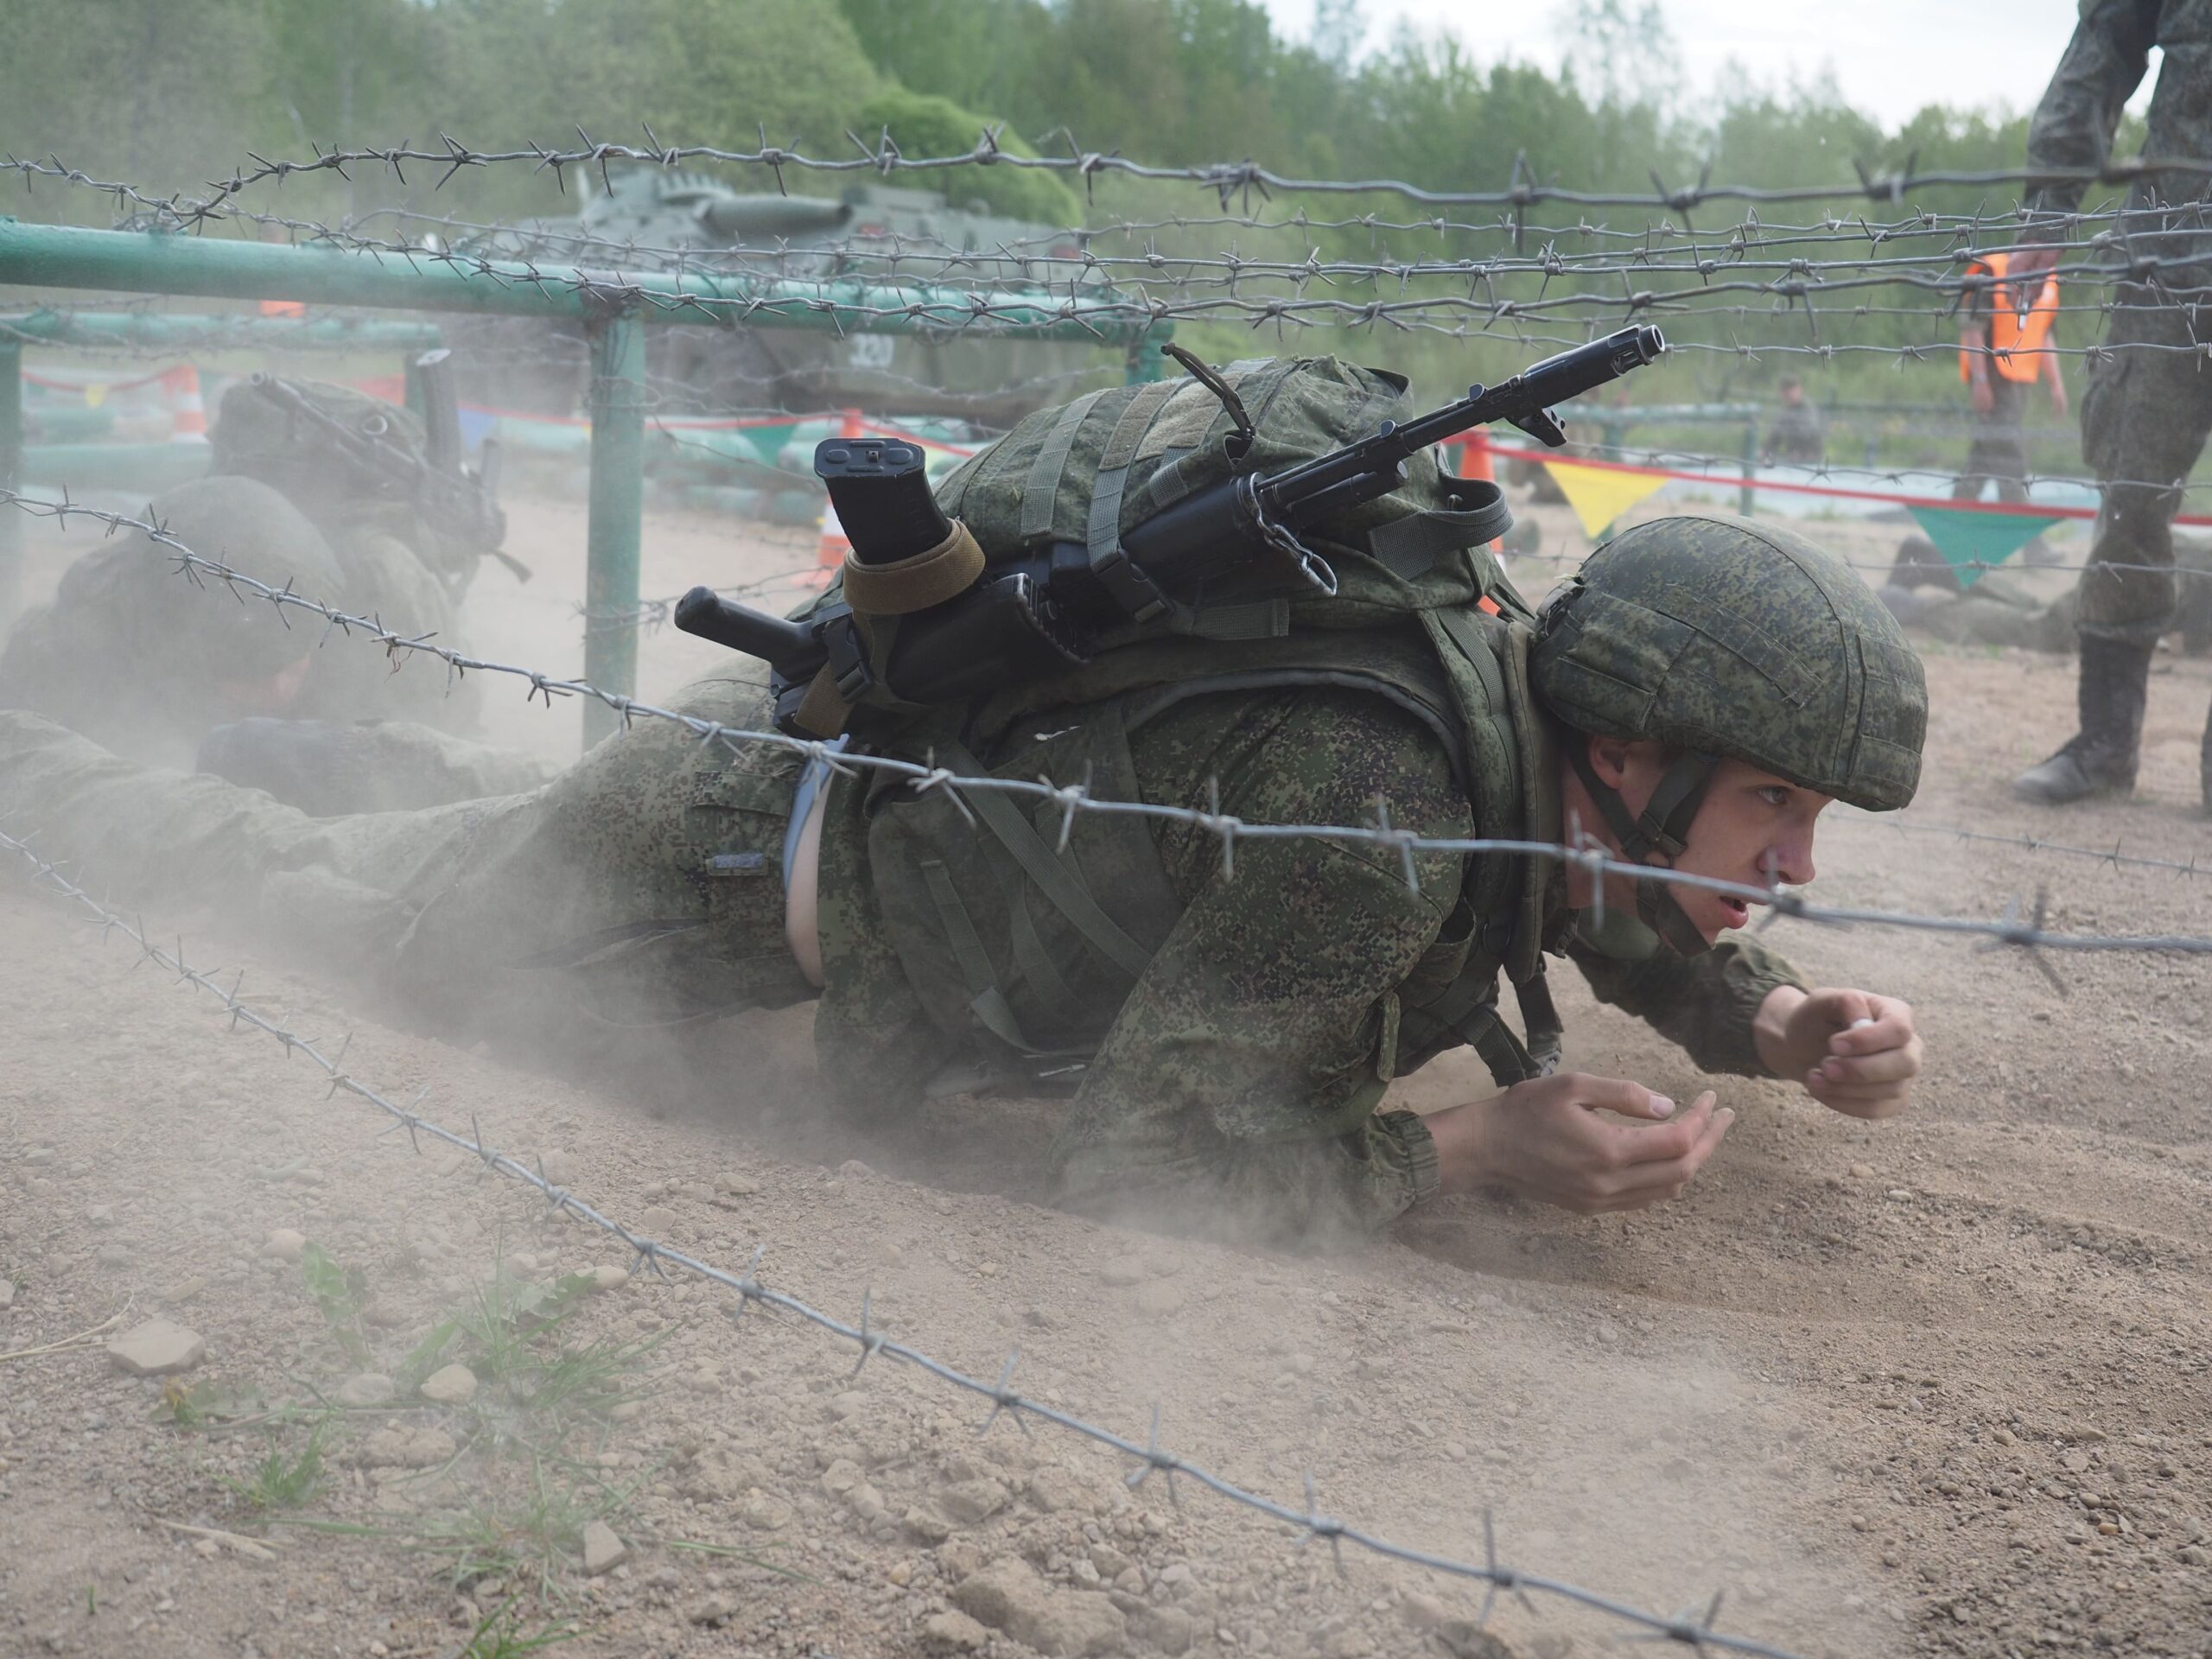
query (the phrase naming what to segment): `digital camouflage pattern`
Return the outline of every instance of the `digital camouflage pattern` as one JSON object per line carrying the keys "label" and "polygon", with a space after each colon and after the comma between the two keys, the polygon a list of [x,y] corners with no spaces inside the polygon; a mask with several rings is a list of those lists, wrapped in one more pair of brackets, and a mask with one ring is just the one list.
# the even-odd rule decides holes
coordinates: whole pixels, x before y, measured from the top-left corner
{"label": "digital camouflage pattern", "polygon": [[1790,529],[1718,514],[1683,514],[1640,524],[1600,547],[1546,605],[1531,662],[1538,693],[1551,714],[1580,731],[1642,740],[1738,760],[1872,811],[1908,804],[1917,785],[1928,709],[1923,671],[1895,620],[1847,566]]}
{"label": "digital camouflage pattern", "polygon": [[[140,531],[127,531],[78,557],[65,572],[52,601],[22,616],[0,650],[0,705],[42,713],[124,754],[162,763],[188,764],[202,734],[213,724],[263,709],[264,683],[313,652],[320,630],[278,626],[258,601],[245,602],[220,586],[181,574],[174,551]],[[324,539],[295,506],[266,486],[245,479],[202,479],[166,492],[151,505],[151,516],[189,546],[281,588],[288,583],[302,593],[339,595],[346,591],[340,563]]]}
{"label": "digital camouflage pattern", "polygon": [[[2083,454],[2107,489],[2080,606],[2078,630],[2104,639],[2146,645],[2170,627],[2176,601],[2171,522],[2181,502],[2180,488],[2212,429],[2212,391],[2187,313],[2172,296],[2201,290],[2212,278],[2212,226],[2203,216],[2212,174],[2162,170],[2132,185],[2120,255],[2136,252],[2164,260],[2156,285],[2119,283],[2104,343],[2112,352],[2091,359],[2081,410]],[[2123,108],[2145,76],[2153,47],[2164,56],[2147,113],[2144,156],[2212,157],[2212,0],[2085,0],[2074,35],[2030,125],[2028,168],[2100,167],[2108,159]],[[2031,206],[2056,213],[2075,210],[2086,188],[2080,183],[2044,183],[2031,194]]]}
{"label": "digital camouflage pattern", "polygon": [[[316,821],[252,791],[131,766],[35,717],[0,714],[0,790],[125,890],[242,906],[378,979],[426,1025],[463,1040],[496,1033],[555,1046],[810,996],[784,944],[779,855],[800,762],[780,748],[723,752],[665,722],[639,722],[537,792],[423,810]],[[1070,847],[1102,906],[1147,952],[1134,983],[1106,981],[1087,949],[1056,934],[1006,994],[1024,1025],[1095,1051],[1052,1147],[1060,1203],[1092,1212],[1161,1217],[1189,1228],[1241,1222],[1283,1236],[1382,1224],[1434,1189],[1435,1149],[1417,1116],[1373,1110],[1402,1057],[1402,1010],[1434,991],[1483,924],[1459,899],[1484,883],[1475,861],[1424,855],[1415,893],[1394,855],[1306,840],[1243,842],[1229,880],[1211,834],[1173,823],[1119,837],[1128,821],[1079,815]],[[1300,688],[1195,696],[1135,726],[1095,704],[1014,727],[979,759],[1005,772],[1092,764],[1096,779],[1123,775],[1137,798],[1204,807],[1217,779],[1220,810],[1262,822],[1358,823],[1384,801],[1393,823],[1441,836],[1467,834],[1475,813],[1432,726],[1389,699],[1348,689]],[[848,1111],[880,1121],[911,1112],[931,1079],[957,1081],[978,1041],[973,1019],[931,1007],[943,972],[904,960],[872,866],[866,781],[838,779],[828,792],[821,874],[824,992],[815,1020],[821,1069]],[[1688,963],[1610,963],[1570,945],[1561,882],[1541,881],[1544,941],[1576,957],[1601,996],[1646,1018],[1709,1070],[1757,1073],[1751,1016],[1789,969],[1747,940]],[[763,688],[727,677],[693,685],[677,706],[734,725],[765,720]],[[1558,805],[1548,775],[1515,814],[1556,836]],[[1051,928],[1050,906],[1030,893],[1030,915]]]}
{"label": "digital camouflage pattern", "polygon": [[[189,765],[201,738],[216,724],[257,714],[335,719],[386,718],[465,727],[480,705],[480,689],[416,664],[398,672],[381,654],[326,638],[323,623],[305,612],[272,620],[266,601],[232,592],[214,578],[183,573],[172,549],[132,531],[81,556],[66,572],[52,602],[22,617],[0,651],[0,705],[40,711],[124,754],[159,764]],[[264,482],[241,476],[212,476],[175,487],[150,503],[151,518],[194,551],[264,582],[383,620],[397,630],[457,644],[452,601],[405,543],[373,527],[344,528],[326,536],[292,502]],[[272,685],[272,677],[305,658],[305,671],[289,693]]]}

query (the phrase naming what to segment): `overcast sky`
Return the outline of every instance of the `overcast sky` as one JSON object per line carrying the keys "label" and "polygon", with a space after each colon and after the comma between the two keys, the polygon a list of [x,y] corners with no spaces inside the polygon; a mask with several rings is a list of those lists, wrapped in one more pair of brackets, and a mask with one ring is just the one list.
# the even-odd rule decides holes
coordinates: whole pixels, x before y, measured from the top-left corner
{"label": "overcast sky", "polygon": [[[2069,37],[2077,13],[2072,0],[1661,0],[1694,89],[1707,86],[1731,58],[1758,79],[1780,87],[1830,67],[1847,101],[1892,126],[1930,102],[2033,108]],[[1370,48],[1384,41],[1401,19],[1422,30],[1454,32],[1482,59],[1510,57],[1556,69],[1566,49],[1554,22],[1566,8],[1554,0],[1503,5],[1476,0],[1363,0]],[[1284,35],[1300,40],[1310,31],[1314,0],[1263,0]]]}

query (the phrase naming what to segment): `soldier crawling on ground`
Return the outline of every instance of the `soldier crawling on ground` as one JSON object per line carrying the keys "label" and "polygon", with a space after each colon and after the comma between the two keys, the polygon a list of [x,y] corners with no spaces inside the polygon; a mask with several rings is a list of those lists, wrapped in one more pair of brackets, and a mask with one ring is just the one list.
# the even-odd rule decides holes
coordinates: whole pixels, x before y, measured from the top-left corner
{"label": "soldier crawling on ground", "polygon": [[[1551,1071],[1561,1036],[1542,975],[1547,955],[1573,959],[1601,999],[1642,1016],[1707,1072],[1789,1078],[1839,1113],[1878,1119],[1906,1104],[1922,1054],[1910,1007],[1866,989],[1808,988],[1782,958],[1745,937],[1743,896],[1496,852],[1452,853],[1316,838],[1244,839],[1228,870],[1216,835],[1188,820],[1077,811],[1062,834],[1057,804],[975,789],[956,797],[761,743],[704,744],[686,727],[640,721],[539,791],[422,810],[318,821],[213,779],[151,772],[33,716],[0,714],[0,791],[131,894],[234,906],[278,927],[308,915],[321,961],[342,950],[416,1020],[457,1039],[508,1039],[566,1058],[616,1028],[657,1021],[676,1041],[735,1011],[814,1001],[817,1062],[837,1108],[861,1127],[910,1118],[932,1092],[1074,1092],[1051,1145],[1053,1201],[1081,1211],[1287,1240],[1375,1227],[1441,1194],[1491,1186],[1591,1213],[1650,1205],[1682,1192],[1733,1120],[1710,1091],[1681,1107],[1633,1081]],[[1325,521],[1312,539],[1338,584],[1272,631],[1219,608],[1175,633],[1102,650],[1090,664],[950,705],[849,725],[853,750],[1015,779],[1089,778],[1093,795],[1266,823],[1389,823],[1425,837],[1564,841],[1577,826],[1622,860],[1752,887],[1811,880],[1815,823],[1832,800],[1894,810],[1915,792],[1927,710],[1920,664],[1870,590],[1837,560],[1786,529],[1693,515],[1624,531],[1535,614],[1485,551],[1508,520],[1495,486],[1442,480],[1425,454],[1391,497]],[[1047,410],[1001,441],[1012,449],[940,493],[966,521],[930,559],[956,561],[1030,512],[1093,520],[1102,454],[1134,478],[1230,464],[1207,392],[1187,382],[1100,393],[1078,416]],[[1327,416],[1309,454],[1394,407],[1390,382],[1329,359],[1232,370],[1267,446],[1300,442],[1268,424]],[[1379,1108],[1392,1079],[1462,1044],[1488,1063],[1501,1092],[1427,1115]],[[757,731],[770,716],[757,668],[733,667],[677,699],[689,715]],[[1498,1009],[1500,974],[1515,986],[1522,1032]]]}
{"label": "soldier crawling on ground", "polygon": [[[2053,653],[2069,653],[2075,648],[2078,586],[2045,604],[1996,571],[1967,586],[1928,538],[1912,535],[1901,543],[1895,565],[1878,594],[1901,623],[1948,645],[2015,647]],[[2172,626],[2181,649],[2191,656],[2212,651],[2212,543],[2175,539],[2175,568],[2181,586]]]}
{"label": "soldier crawling on ground", "polygon": [[[162,765],[203,765],[319,814],[429,804],[476,791],[535,787],[552,772],[530,757],[503,755],[457,734],[473,725],[480,697],[473,683],[449,689],[444,674],[396,672],[372,652],[327,646],[322,625],[297,612],[276,626],[260,601],[244,605],[210,578],[182,571],[171,548],[135,531],[79,557],[64,574],[53,601],[24,615],[0,649],[0,705],[45,714],[122,754]],[[266,582],[458,647],[454,610],[469,574],[501,533],[498,512],[465,476],[442,480],[439,492],[406,486],[407,467],[423,464],[426,430],[412,412],[327,382],[238,384],[225,395],[212,439],[212,474],[157,496],[149,519],[191,549]],[[275,766],[305,721],[315,723],[316,767]],[[398,459],[391,467],[368,464],[378,448]]]}

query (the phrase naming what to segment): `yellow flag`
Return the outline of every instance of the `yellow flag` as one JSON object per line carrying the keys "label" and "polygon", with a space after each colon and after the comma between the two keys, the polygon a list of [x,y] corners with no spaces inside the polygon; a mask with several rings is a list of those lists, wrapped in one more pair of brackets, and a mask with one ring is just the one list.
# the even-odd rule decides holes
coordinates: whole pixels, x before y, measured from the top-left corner
{"label": "yellow flag", "polygon": [[1660,488],[1668,480],[1650,474],[1547,459],[1544,463],[1574,511],[1586,533],[1594,538],[1626,511]]}
{"label": "yellow flag", "polygon": [[83,386],[83,396],[87,407],[97,410],[104,405],[109,390],[105,383],[92,382]]}

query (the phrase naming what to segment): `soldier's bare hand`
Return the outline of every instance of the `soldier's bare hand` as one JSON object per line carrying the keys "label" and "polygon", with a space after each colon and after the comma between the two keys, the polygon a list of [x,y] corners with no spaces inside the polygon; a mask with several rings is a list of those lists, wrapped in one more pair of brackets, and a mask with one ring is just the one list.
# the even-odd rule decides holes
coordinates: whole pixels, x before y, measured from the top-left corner
{"label": "soldier's bare hand", "polygon": [[[1516,1084],[1498,1096],[1452,1109],[1427,1120],[1438,1145],[1442,1190],[1449,1192],[1494,1185],[1586,1215],[1640,1208],[1678,1196],[1720,1141],[1735,1116],[1708,1092],[1679,1114],[1671,1102],[1632,1082],[1569,1072]],[[1643,1122],[1624,1123],[1605,1113]]]}
{"label": "soldier's bare hand", "polygon": [[1909,1003],[1859,989],[1829,988],[1806,993],[1785,985],[1769,994],[1754,1023],[1755,1041],[1763,1059],[1777,1077],[1798,1077],[1814,1097],[1836,1111],[1870,1120],[1895,1115],[1909,1103],[1911,1084],[1922,1068],[1923,1046]]}

